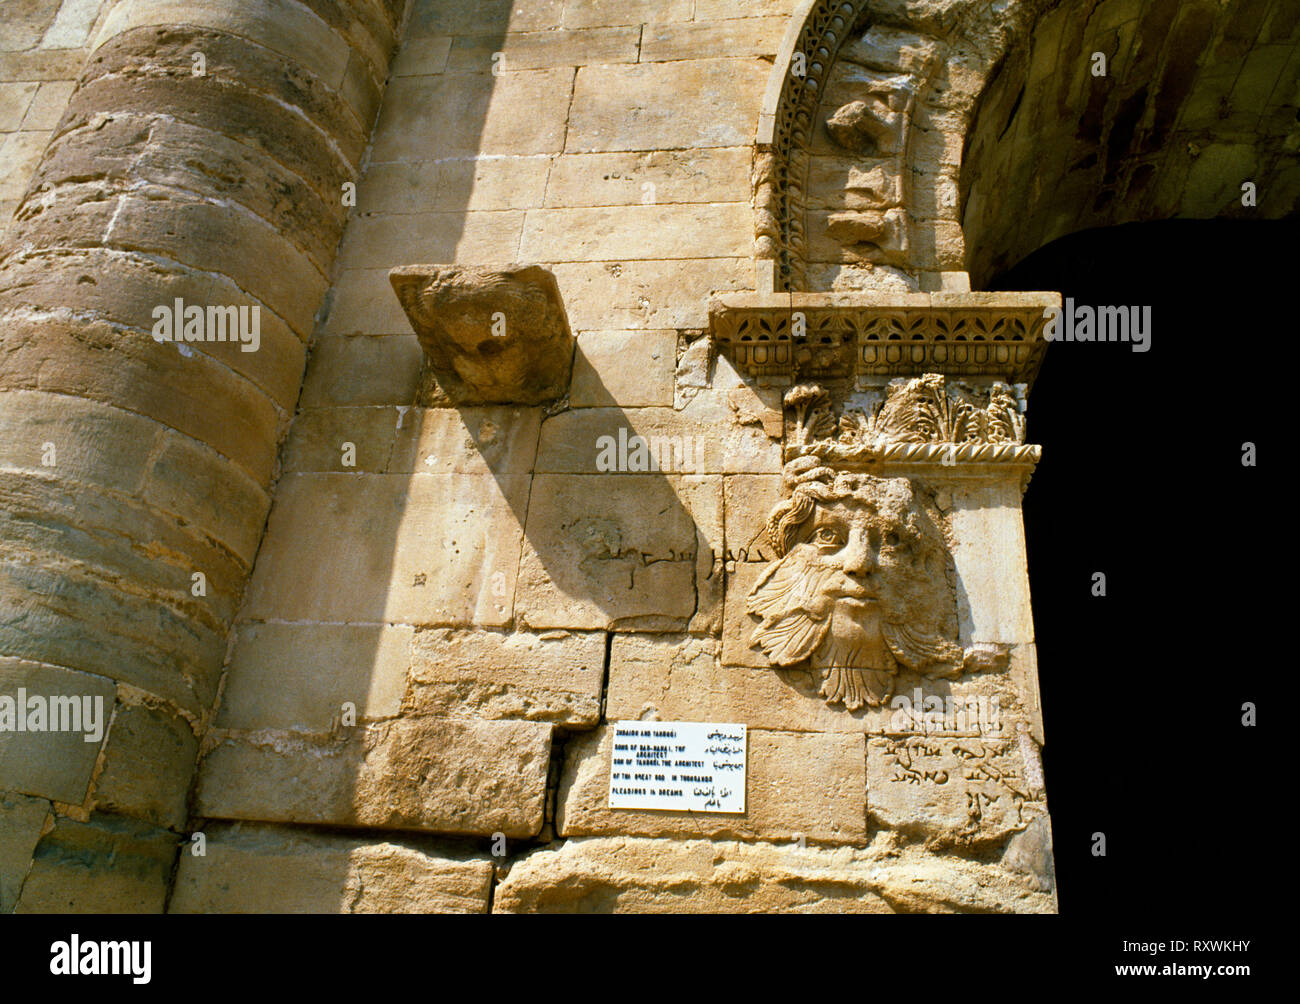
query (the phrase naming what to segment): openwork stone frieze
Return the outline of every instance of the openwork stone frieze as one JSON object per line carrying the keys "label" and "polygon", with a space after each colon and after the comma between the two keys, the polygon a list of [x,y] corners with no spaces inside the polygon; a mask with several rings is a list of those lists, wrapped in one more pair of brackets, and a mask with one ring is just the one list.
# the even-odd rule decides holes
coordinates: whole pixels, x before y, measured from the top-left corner
{"label": "openwork stone frieze", "polygon": [[1032,384],[1047,346],[1042,336],[1045,308],[1060,304],[1059,295],[1048,293],[909,294],[896,296],[833,294],[740,294],[717,297],[710,305],[710,333],[719,351],[746,375],[775,382],[881,377],[933,372],[966,377],[994,377],[1010,383]]}

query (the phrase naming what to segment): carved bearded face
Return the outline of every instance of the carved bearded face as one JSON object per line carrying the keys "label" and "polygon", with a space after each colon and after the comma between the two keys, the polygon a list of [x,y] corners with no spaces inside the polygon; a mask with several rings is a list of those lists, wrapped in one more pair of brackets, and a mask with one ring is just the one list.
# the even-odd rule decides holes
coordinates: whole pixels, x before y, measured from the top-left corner
{"label": "carved bearded face", "polygon": [[912,669],[960,660],[960,649],[944,635],[955,634],[955,605],[945,572],[946,557],[941,536],[928,515],[916,503],[908,480],[845,474],[810,466],[808,457],[787,469],[787,482],[795,484],[790,499],[776,508],[767,531],[781,559],[762,576],[748,599],[747,611],[758,620],[752,642],[777,667],[791,667],[806,663],[822,674],[822,696],[853,710],[865,704],[876,705],[889,698],[900,663]]}

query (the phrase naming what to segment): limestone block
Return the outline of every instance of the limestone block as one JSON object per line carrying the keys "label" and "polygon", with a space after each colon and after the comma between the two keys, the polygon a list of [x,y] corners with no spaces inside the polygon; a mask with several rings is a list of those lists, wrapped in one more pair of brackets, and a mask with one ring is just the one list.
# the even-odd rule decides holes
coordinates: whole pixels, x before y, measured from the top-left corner
{"label": "limestone block", "polygon": [[[320,338],[313,347],[312,364],[308,369],[302,390],[301,408],[359,405],[408,405],[415,399],[423,357],[417,338],[410,334],[400,335]],[[391,289],[385,279],[385,293],[391,301]]]}
{"label": "limestone block", "polygon": [[455,717],[526,719],[579,728],[593,728],[600,718],[605,655],[605,634],[598,632],[499,633],[478,630],[426,629],[416,633],[411,645],[410,688],[404,703],[404,713],[449,715]]}
{"label": "limestone block", "polygon": [[565,765],[556,804],[556,830],[564,837],[596,835],[684,836],[773,840],[804,838],[825,843],[862,844],[866,842],[865,794],[866,778],[864,737],[845,733],[794,733],[749,729],[748,734],[745,814],[607,809],[613,730],[607,726],[569,742],[565,752]]}
{"label": "limestone block", "polygon": [[542,414],[540,408],[498,407],[416,408],[399,418],[394,445],[387,468],[391,473],[528,475],[533,469]]}
{"label": "limestone block", "polygon": [[533,208],[543,204],[551,158],[546,155],[443,161],[403,161],[372,165],[358,188],[358,209],[365,213],[408,213],[417,206],[421,212],[475,212]]}
{"label": "limestone block", "polygon": [[770,665],[759,651],[750,647],[757,622],[746,611],[747,600],[755,585],[777,555],[763,532],[769,515],[782,498],[781,477],[775,474],[737,475],[724,479],[724,503],[726,511],[727,538],[723,554],[725,577],[722,662],[726,665],[765,668]]}
{"label": "limestone block", "polygon": [[269,623],[238,626],[216,726],[236,730],[285,729],[325,733],[340,721],[345,701],[354,705],[357,722],[392,717],[398,713],[406,686],[413,628],[403,626]]}
{"label": "limestone block", "polygon": [[510,622],[529,481],[527,475],[384,475],[304,474],[282,478],[248,596],[246,614],[249,619],[499,626]]}
{"label": "limestone block", "polygon": [[558,153],[564,142],[566,117],[574,71],[568,67],[492,74],[461,74],[394,78],[386,90],[381,116],[375,129],[372,162],[427,160],[435,148],[437,158]]}
{"label": "limestone block", "polygon": [[1054,913],[1055,899],[1033,888],[1023,876],[971,860],[930,854],[921,848],[830,848],[784,844],[621,837],[594,837],[567,840],[561,847],[538,849],[516,864],[494,892],[493,912],[602,913]]}
{"label": "limestone block", "polygon": [[405,39],[393,62],[391,71],[394,77],[436,74],[444,72],[450,52],[452,38],[445,36],[413,37]]}
{"label": "limestone block", "polygon": [[636,205],[740,203],[752,197],[748,179],[752,155],[747,147],[734,148],[576,154],[564,154],[554,159],[546,186],[546,206],[567,208]]}
{"label": "limestone block", "polygon": [[[705,473],[765,472],[780,469],[779,445],[759,426],[738,424],[724,394],[702,392],[681,408],[590,408],[573,410],[551,417],[542,424],[536,470],[548,473],[599,473],[604,471]],[[647,444],[642,451],[638,437]]]}
{"label": "limestone block", "polygon": [[429,265],[400,267],[389,272],[393,287],[414,328],[440,386],[455,403],[509,403],[538,404],[561,397],[567,391],[571,374],[574,342],[554,275],[539,266],[475,267]]}
{"label": "limestone block", "polygon": [[160,913],[163,908],[179,838],[173,833],[133,820],[95,813],[84,823],[56,816],[54,827],[40,839],[15,911],[24,914]]}
{"label": "limestone block", "polygon": [[201,857],[182,853],[169,911],[173,913],[353,913],[487,913],[493,869],[489,861],[452,858],[413,843],[328,836],[270,826],[216,824],[206,830],[207,854]]}
{"label": "limestone block", "polygon": [[692,475],[538,475],[533,480],[525,548],[521,562],[516,608],[520,620],[532,629],[606,630],[707,630],[715,617],[721,582],[712,553],[721,547],[721,483],[717,477]]}
{"label": "limestone block", "polygon": [[0,793],[0,914],[11,913],[28,873],[34,851],[50,811],[50,802],[15,793]]}
{"label": "limestone block", "polygon": [[[356,218],[348,228],[340,248],[339,261],[343,269],[369,269],[375,266],[390,268],[421,260],[445,261],[508,260],[515,255],[524,220],[523,213],[516,211],[432,212],[384,213]],[[376,327],[377,319],[362,317],[360,326],[342,333],[405,333],[410,327],[404,323],[398,328]],[[391,284],[385,294],[391,298]]]}
{"label": "limestone block", "polygon": [[711,24],[702,22],[697,14],[695,21],[688,24],[677,23],[646,26],[642,40],[640,62],[654,62],[664,60],[706,59],[722,54],[732,58],[746,56],[774,56],[778,50],[789,19],[785,16],[733,18]]}
{"label": "limestone block", "polygon": [[411,326],[401,306],[393,295],[387,268],[343,268],[330,292],[325,309],[326,313],[318,329],[319,336],[343,335],[352,336],[397,335],[413,337]]}
{"label": "limestone block", "polygon": [[698,22],[739,18],[769,17],[788,17],[792,10],[790,0],[747,0],[742,4],[736,4],[734,0],[696,0],[694,18]]}
{"label": "limestone block", "polygon": [[[5,728],[0,729],[0,789],[80,805],[85,799],[94,764],[107,733],[116,697],[116,687],[109,679],[81,672],[0,656],[0,700],[7,699],[0,711],[6,717]],[[36,720],[23,716],[27,731],[17,731],[19,698],[24,696],[29,713],[42,712],[40,731],[36,730]],[[55,716],[64,729],[54,732]]]}
{"label": "limestone block", "polygon": [[10,83],[0,83],[0,132],[8,133],[17,130],[28,110],[34,97],[41,85],[37,82]]}
{"label": "limestone block", "polygon": [[708,326],[708,300],[712,292],[753,288],[753,257],[729,258],[659,261],[638,260],[558,264],[553,269],[565,297],[565,302],[574,330],[645,329],[702,329]]}
{"label": "limestone block", "polygon": [[998,844],[1045,812],[1041,771],[1032,752],[1028,764],[1017,739],[909,737],[872,737],[867,740],[868,810],[873,820],[880,825],[937,843]]}
{"label": "limestone block", "polygon": [[[992,738],[1015,738],[1019,722],[1035,727],[1029,701],[1007,673],[973,674],[954,681],[926,679],[916,674],[899,674],[894,700],[877,707],[864,706],[855,710],[828,705],[820,693],[821,675],[807,669],[752,668],[726,664],[717,657],[724,641],[681,635],[615,634],[611,647],[606,716],[609,721],[648,718],[748,723],[751,728],[822,732],[892,733],[913,728],[910,708],[923,713],[925,699],[937,699],[943,715],[932,723],[932,729],[986,735]],[[1012,675],[1018,678],[1021,653],[1018,647],[1011,659]],[[982,698],[985,718],[979,718]]]}
{"label": "limestone block", "polygon": [[1034,640],[1019,485],[1015,478],[997,482],[963,482],[952,490],[952,523],[955,542],[952,551],[958,582],[958,617],[962,643],[981,642],[1027,643]]}
{"label": "limestone block", "polygon": [[521,258],[545,262],[672,259],[685,255],[718,258],[743,255],[752,244],[753,211],[747,202],[721,204],[645,205],[562,209],[538,209],[527,211],[521,243]]}
{"label": "limestone block", "polygon": [[102,766],[94,782],[93,799],[96,810],[142,819],[158,827],[180,829],[186,821],[189,788],[198,745],[193,729],[185,718],[158,707],[124,703],[118,706],[105,746]]}
{"label": "limestone block", "polygon": [[[757,116],[771,65],[759,58],[689,60],[621,66],[584,66],[578,70],[564,148],[566,153],[626,150],[656,150],[713,147],[740,147],[752,143]],[[626,0],[615,0],[620,7]]]}
{"label": "limestone block", "polygon": [[[493,35],[461,36],[454,40],[447,65],[448,73],[508,73],[516,71],[595,64],[636,63],[641,32],[639,25],[628,24],[620,27],[511,33],[503,37]],[[501,58],[494,62],[494,55],[501,52]]]}
{"label": "limestone block", "polygon": [[601,331],[585,332],[579,335],[569,402],[572,408],[600,407],[616,405],[626,407],[671,406],[673,399],[673,375],[676,358],[677,333],[672,330],[646,331]]}
{"label": "limestone block", "polygon": [[96,37],[95,47],[101,46],[112,37],[142,26],[188,24],[229,32],[247,38],[313,70],[328,86],[337,86],[342,78],[348,55],[348,44],[317,16],[287,0],[268,0],[253,9],[232,8],[221,0],[124,0],[113,8]]}
{"label": "limestone block", "polygon": [[472,5],[466,5],[463,0],[426,0],[412,6],[408,33],[416,37],[431,35],[467,35],[485,32],[515,32],[545,30],[560,24],[565,0],[532,0],[526,5],[519,4],[514,0],[478,0]]}
{"label": "limestone block", "polygon": [[563,24],[566,28],[579,27],[690,21],[693,11],[693,0],[565,0],[563,18]]}
{"label": "limestone block", "polygon": [[199,815],[217,818],[489,835],[500,831],[508,837],[532,837],[541,830],[550,753],[551,725],[532,722],[455,720],[426,717],[402,719],[348,729],[325,739],[284,732],[220,738],[202,763],[196,810]]}

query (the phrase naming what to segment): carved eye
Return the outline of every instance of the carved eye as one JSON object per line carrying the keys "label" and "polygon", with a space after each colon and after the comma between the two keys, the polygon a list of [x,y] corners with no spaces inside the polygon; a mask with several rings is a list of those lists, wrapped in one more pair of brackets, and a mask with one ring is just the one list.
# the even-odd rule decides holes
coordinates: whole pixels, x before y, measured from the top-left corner
{"label": "carved eye", "polygon": [[886,537],[886,542],[887,546],[894,548],[898,547],[900,543],[900,539],[898,533],[891,532]]}
{"label": "carved eye", "polygon": [[817,529],[814,539],[815,543],[819,545],[837,545],[841,542],[838,532],[832,527],[823,526]]}

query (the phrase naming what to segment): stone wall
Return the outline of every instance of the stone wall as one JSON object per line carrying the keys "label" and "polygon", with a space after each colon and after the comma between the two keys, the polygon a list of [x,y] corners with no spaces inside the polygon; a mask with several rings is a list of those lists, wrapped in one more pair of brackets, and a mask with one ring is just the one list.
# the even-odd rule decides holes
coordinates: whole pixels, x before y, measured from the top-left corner
{"label": "stone wall", "polygon": [[[773,674],[749,651],[744,599],[772,556],[753,546],[782,487],[782,382],[758,385],[707,349],[710,295],[755,289],[750,172],[755,120],[793,4],[557,0],[475,5],[421,0],[407,24],[286,443],[268,526],[236,625],[215,727],[205,735],[194,812],[210,837],[207,856],[181,855],[174,910],[307,909],[684,910],[1052,910],[1053,899],[1042,861],[1041,790],[1022,793],[1023,812],[971,829],[965,784],[942,791],[932,827],[907,823],[916,813],[890,774],[883,710],[829,709],[807,673]],[[387,279],[390,267],[422,262],[498,263],[537,262],[554,271],[577,344],[571,392],[557,407],[451,406],[426,393],[420,347]],[[607,810],[610,722],[640,717],[750,723],[749,812],[740,817]],[[1026,583],[989,572],[966,611],[961,639],[1016,645],[1015,678],[1034,675]],[[656,473],[609,473],[598,465],[598,441],[620,431],[690,446],[689,461]],[[993,505],[1010,523],[964,530],[967,548],[1007,542],[1006,569],[1023,568],[1016,479]],[[1023,749],[1042,740],[1036,708],[1025,709],[1035,737],[999,744],[1009,775],[1024,775]],[[980,609],[1009,588],[1021,606],[995,625]],[[300,874],[278,901],[247,874]],[[957,522],[991,510],[958,494]],[[349,827],[354,834],[311,837],[309,827]],[[430,887],[400,881],[409,868],[430,876]],[[374,881],[388,892],[358,898]],[[872,772],[883,796],[872,804]]]}
{"label": "stone wall", "polygon": [[[1025,397],[1042,358],[1042,314],[1055,295],[971,293],[969,283],[1055,235],[1192,180],[1186,205],[1158,201],[1151,213],[1217,213],[1244,171],[1286,206],[1294,201],[1295,19],[1284,2],[1140,6],[1120,0],[411,0],[118,0],[11,0],[0,33],[0,216],[14,212],[0,249],[0,689],[84,695],[109,709],[101,736],[0,734],[0,911],[683,911],[1049,912],[1056,909],[1035,643],[1019,505],[1040,451],[1026,440]],[[469,276],[517,262],[551,271],[574,347],[567,395],[540,405],[464,403],[439,382],[389,278],[394,266],[457,265]],[[626,719],[737,722],[748,726],[747,812],[697,814],[608,808],[612,724]],[[174,302],[260,310],[259,345],[157,340],[156,310]],[[869,614],[815,583],[865,561],[904,592],[903,617]],[[995,706],[1000,721],[899,725],[893,696],[924,710]],[[1197,168],[1179,148],[1205,138],[1218,107],[1229,134]],[[1193,69],[1185,40],[1211,60],[1245,60],[1241,76]],[[1087,60],[1094,45],[1109,55],[1115,86],[1101,92]],[[607,445],[645,440],[660,462],[646,467]],[[1255,146],[1236,135],[1255,106],[1265,127]],[[1044,176],[1034,155],[1049,134],[1053,163],[1067,173]],[[1157,164],[1141,148],[1158,140],[1174,152]],[[1165,96],[1134,97],[1150,77]]]}
{"label": "stone wall", "polygon": [[0,181],[0,234],[4,230],[69,100],[98,25],[107,14],[114,0],[15,0],[6,4],[0,20],[0,164],[5,165]]}

